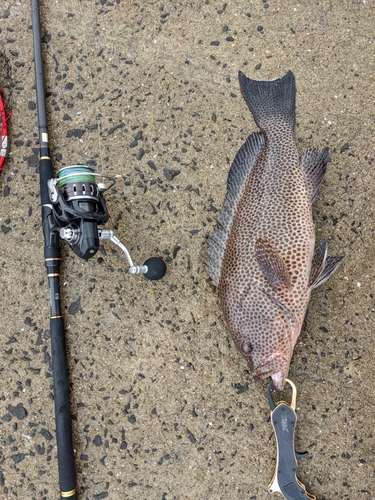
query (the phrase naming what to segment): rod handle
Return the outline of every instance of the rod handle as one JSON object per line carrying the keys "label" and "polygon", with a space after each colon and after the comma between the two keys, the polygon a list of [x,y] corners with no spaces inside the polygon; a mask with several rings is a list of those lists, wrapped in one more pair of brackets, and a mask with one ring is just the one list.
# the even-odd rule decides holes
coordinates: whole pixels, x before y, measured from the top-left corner
{"label": "rod handle", "polygon": [[58,462],[60,491],[60,495],[62,499],[77,500],[75,470],[75,464],[73,448],[70,407],[68,373],[67,365],[64,323],[63,317],[51,317],[50,322],[53,379],[54,391],[56,434]]}

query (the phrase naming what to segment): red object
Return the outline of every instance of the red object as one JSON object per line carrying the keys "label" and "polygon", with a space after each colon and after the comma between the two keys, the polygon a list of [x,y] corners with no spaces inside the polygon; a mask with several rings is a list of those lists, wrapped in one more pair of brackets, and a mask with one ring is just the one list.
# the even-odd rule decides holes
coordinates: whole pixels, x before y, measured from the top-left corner
{"label": "red object", "polygon": [[7,102],[3,97],[3,91],[0,86],[0,174],[5,164],[8,148],[8,139],[9,127],[7,122],[12,112],[6,110]]}

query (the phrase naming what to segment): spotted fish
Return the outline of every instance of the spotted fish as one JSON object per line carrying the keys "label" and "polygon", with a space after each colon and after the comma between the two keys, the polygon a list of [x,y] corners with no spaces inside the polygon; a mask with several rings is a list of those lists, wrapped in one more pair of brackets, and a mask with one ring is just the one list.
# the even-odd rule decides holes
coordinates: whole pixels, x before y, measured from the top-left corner
{"label": "spotted fish", "polygon": [[327,147],[319,154],[316,149],[306,149],[300,160],[293,136],[295,117],[295,78],[290,70],[284,77],[269,81],[251,80],[239,71],[239,82],[243,96],[261,131],[252,133],[239,150],[229,171],[226,198],[215,229],[208,239],[205,262],[212,284],[217,287],[226,322],[235,343],[246,359],[254,376],[261,378],[272,377],[275,388],[283,390],[294,348],[302,328],[312,290],[327,280],[341,262],[342,257],[327,257],[327,241],[322,241],[314,252],[315,240],[312,204],[317,198],[328,160]]}

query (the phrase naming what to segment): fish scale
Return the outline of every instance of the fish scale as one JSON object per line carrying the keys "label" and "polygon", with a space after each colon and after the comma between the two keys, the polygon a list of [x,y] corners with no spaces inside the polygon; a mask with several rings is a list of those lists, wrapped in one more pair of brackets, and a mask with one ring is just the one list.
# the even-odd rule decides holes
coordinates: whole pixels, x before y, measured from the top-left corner
{"label": "fish scale", "polygon": [[303,153],[300,162],[293,135],[295,116],[295,78],[290,70],[283,78],[269,81],[258,81],[250,79],[240,72],[239,78],[242,94],[261,132],[251,133],[237,154],[228,174],[226,198],[215,229],[208,239],[205,262],[212,284],[217,287],[221,304],[228,328],[236,345],[245,357],[254,376],[264,378],[271,376],[275,387],[282,390],[288,373],[294,347],[303,325],[312,289],[324,282],[335,270],[341,262],[341,257],[327,258],[327,245],[324,240],[314,253],[315,238],[311,204],[316,200],[328,160],[327,147],[319,155],[316,149],[310,148]]}

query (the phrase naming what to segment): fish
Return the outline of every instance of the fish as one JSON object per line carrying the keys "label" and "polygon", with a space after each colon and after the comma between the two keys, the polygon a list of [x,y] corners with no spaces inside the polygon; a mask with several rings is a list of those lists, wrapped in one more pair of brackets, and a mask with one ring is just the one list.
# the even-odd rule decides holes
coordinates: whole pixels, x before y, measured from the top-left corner
{"label": "fish", "polygon": [[252,80],[239,71],[240,90],[261,132],[252,132],[237,153],[228,173],[226,197],[212,233],[207,238],[204,261],[211,283],[217,289],[226,324],[235,344],[247,361],[253,376],[262,379],[270,377],[276,390],[283,391],[295,345],[303,327],[312,290],[325,282],[342,262],[343,257],[329,257],[327,243],[325,239],[315,248],[315,226],[312,214],[312,206],[318,196],[329,158],[327,147],[320,152],[315,148],[309,148],[299,157],[294,137],[296,87],[294,74],[289,70],[283,77],[272,80]]}

